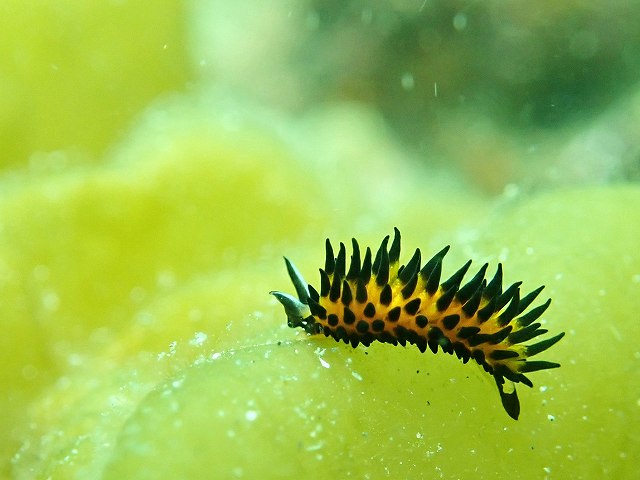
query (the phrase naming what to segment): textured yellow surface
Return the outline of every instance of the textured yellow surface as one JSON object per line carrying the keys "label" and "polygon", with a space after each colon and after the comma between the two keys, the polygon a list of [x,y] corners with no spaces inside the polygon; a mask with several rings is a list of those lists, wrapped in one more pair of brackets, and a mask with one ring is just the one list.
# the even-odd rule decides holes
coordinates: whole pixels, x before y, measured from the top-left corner
{"label": "textured yellow surface", "polygon": [[[85,170],[73,169],[54,176],[20,178],[2,198],[2,312],[5,328],[2,348],[3,384],[13,386],[3,401],[11,436],[5,439],[4,451],[18,450],[11,468],[16,476],[147,478],[206,475],[271,478],[300,472],[328,478],[348,472],[358,477],[425,475],[493,477],[518,470],[524,478],[576,474],[630,475],[630,458],[640,442],[632,426],[637,417],[638,359],[632,340],[639,330],[631,312],[637,311],[640,265],[633,248],[640,234],[634,217],[640,209],[640,192],[634,187],[557,192],[515,201],[473,220],[466,212],[478,210],[478,199],[447,201],[446,194],[424,186],[428,178],[404,179],[389,162],[385,182],[405,182],[405,190],[386,199],[401,213],[403,204],[430,206],[432,221],[408,225],[412,212],[392,218],[372,213],[375,226],[357,227],[350,223],[376,200],[364,200],[357,211],[339,207],[368,194],[344,177],[326,185],[311,165],[293,161],[291,152],[266,129],[249,124],[232,130],[190,108],[171,107],[177,119],[160,129],[153,121],[141,128],[108,165]],[[280,254],[293,257],[311,282],[323,258],[323,235],[363,230],[372,242],[397,222],[407,233],[403,248],[439,246],[446,237],[453,245],[444,267],[450,274],[466,258],[504,262],[506,281],[524,280],[531,289],[544,282],[554,302],[545,317],[552,332],[567,331],[567,337],[545,355],[564,365],[558,370],[533,374],[534,390],[521,389],[522,418],[514,423],[501,409],[494,386],[475,365],[461,365],[455,358],[385,345],[355,350],[324,338],[309,338],[286,327],[283,311],[266,293],[273,288],[290,289]],[[467,218],[479,226],[461,236],[452,218]],[[365,162],[347,168],[366,168]]]}
{"label": "textured yellow surface", "polygon": [[[9,1],[0,19],[11,44],[0,41],[7,88],[0,91],[0,117],[3,173],[0,182],[0,430],[0,477],[48,478],[402,478],[635,478],[634,454],[640,450],[638,312],[640,308],[640,189],[634,185],[555,191],[491,200],[474,194],[474,188],[405,157],[376,116],[357,106],[327,106],[293,120],[206,90],[155,98],[186,80],[180,7],[161,1],[151,11],[130,1],[97,10],[45,7],[31,11]],[[568,335],[544,357],[562,363],[561,369],[531,374],[535,389],[520,388],[522,418],[516,423],[504,414],[492,381],[475,364],[463,365],[453,357],[380,344],[357,349],[288,329],[282,309],[267,292],[273,289],[292,291],[281,256],[291,257],[309,281],[316,284],[326,235],[336,242],[354,237],[372,246],[395,225],[403,232],[404,261],[416,246],[427,255],[450,242],[444,275],[451,273],[465,261],[504,263],[506,283],[523,279],[526,292],[544,283],[553,303],[543,317],[551,333],[566,331]],[[43,36],[28,34],[36,24]]]}
{"label": "textured yellow surface", "polygon": [[0,167],[16,166],[39,151],[70,149],[82,153],[84,158],[97,161],[102,153],[144,107],[158,95],[167,90],[180,89],[190,76],[184,42],[184,4],[177,0],[156,1],[151,9],[145,2],[112,1],[87,3],[81,0],[64,0],[56,2],[34,2],[27,7],[20,0],[6,0],[0,7],[0,29],[2,36],[0,43],[0,144],[2,148]]}

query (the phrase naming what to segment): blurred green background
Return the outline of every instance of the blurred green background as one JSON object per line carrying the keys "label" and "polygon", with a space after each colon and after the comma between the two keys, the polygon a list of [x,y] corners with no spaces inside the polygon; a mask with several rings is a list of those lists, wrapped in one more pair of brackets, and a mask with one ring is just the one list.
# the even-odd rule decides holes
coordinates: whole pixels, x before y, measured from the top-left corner
{"label": "blurred green background", "polygon": [[[636,313],[640,308],[640,56],[640,1],[505,2],[384,0],[379,2],[211,0],[140,2],[6,2],[0,8],[0,313],[5,332],[0,338],[1,412],[0,478],[470,478],[635,478],[634,454],[640,449],[640,356]],[[566,338],[544,356],[563,368],[533,374],[534,389],[519,388],[524,413],[517,423],[505,416],[490,381],[476,365],[463,365],[454,358],[386,345],[355,349],[288,329],[282,310],[266,292],[291,289],[281,256],[292,258],[309,281],[316,284],[325,237],[375,246],[396,225],[402,230],[405,254],[420,246],[425,255],[451,243],[444,274],[451,273],[467,260],[504,264],[506,281],[523,280],[527,292],[544,283],[553,303],[542,319],[551,332],[567,331]]]}

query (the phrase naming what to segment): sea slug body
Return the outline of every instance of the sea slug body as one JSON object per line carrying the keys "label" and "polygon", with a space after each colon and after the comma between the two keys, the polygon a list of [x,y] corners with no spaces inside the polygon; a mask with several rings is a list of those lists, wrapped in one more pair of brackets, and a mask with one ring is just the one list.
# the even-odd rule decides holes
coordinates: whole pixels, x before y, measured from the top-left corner
{"label": "sea slug body", "polygon": [[448,279],[441,282],[442,262],[450,246],[444,248],[422,266],[421,253],[418,248],[407,264],[399,266],[401,232],[395,227],[394,238],[389,248],[389,236],[385,237],[373,259],[371,249],[367,248],[363,257],[358,242],[352,239],[353,250],[348,270],[345,245],[341,243],[336,257],[330,242],[327,238],[325,267],[320,269],[320,291],[306,283],[294,264],[285,257],[286,266],[298,297],[277,291],[271,292],[284,306],[290,328],[301,327],[309,334],[323,334],[356,347],[359,343],[367,346],[376,341],[398,345],[414,344],[423,352],[429,349],[436,354],[439,348],[444,352],[455,355],[465,363],[473,359],[494,377],[505,411],[515,420],[519,416],[520,406],[514,383],[533,384],[525,374],[540,370],[559,367],[558,363],[527,359],[553,346],[563,337],[562,333],[530,345],[522,344],[547,332],[537,320],[550,305],[550,300],[526,311],[544,287],[539,288],[524,296],[520,296],[520,281],[503,290],[501,263],[491,279],[485,279],[487,263],[463,286],[462,281],[470,266],[470,260]]}

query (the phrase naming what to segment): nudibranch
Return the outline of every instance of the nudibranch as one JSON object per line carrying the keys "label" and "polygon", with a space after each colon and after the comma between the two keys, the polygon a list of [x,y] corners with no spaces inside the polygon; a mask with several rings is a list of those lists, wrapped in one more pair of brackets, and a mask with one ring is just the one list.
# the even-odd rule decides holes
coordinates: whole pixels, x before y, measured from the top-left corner
{"label": "nudibranch", "polygon": [[296,291],[296,296],[277,291],[271,292],[284,307],[290,328],[302,327],[309,335],[323,334],[356,347],[359,343],[367,346],[376,341],[398,345],[415,344],[422,353],[428,348],[435,354],[439,348],[445,353],[454,354],[466,364],[472,358],[494,378],[505,410],[512,419],[518,418],[521,409],[514,383],[534,386],[525,373],[560,367],[558,363],[528,359],[550,348],[563,337],[564,332],[530,345],[522,344],[547,332],[537,320],[549,306],[551,300],[527,310],[542,290],[542,286],[521,297],[520,290],[521,282],[514,283],[502,291],[502,265],[498,264],[493,279],[485,279],[487,263],[463,286],[462,281],[471,264],[470,260],[449,278],[441,282],[442,262],[449,249],[448,245],[421,266],[421,253],[418,248],[406,265],[399,265],[401,235],[396,227],[394,237],[389,248],[389,236],[385,236],[372,262],[372,251],[368,246],[363,258],[358,241],[352,240],[353,249],[348,270],[345,245],[341,243],[336,257],[330,242],[327,238],[325,267],[320,269],[320,291],[306,283],[295,265],[285,257],[286,268]]}

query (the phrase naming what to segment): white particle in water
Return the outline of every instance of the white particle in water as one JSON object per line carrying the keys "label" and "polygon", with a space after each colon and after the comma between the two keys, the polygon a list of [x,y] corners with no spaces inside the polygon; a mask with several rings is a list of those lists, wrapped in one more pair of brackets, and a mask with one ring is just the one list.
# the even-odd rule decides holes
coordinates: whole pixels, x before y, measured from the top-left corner
{"label": "white particle in water", "polygon": [[324,443],[325,442],[321,441],[320,442],[310,445],[305,448],[306,451],[314,451],[322,449],[324,447]]}
{"label": "white particle in water", "polygon": [[173,288],[176,283],[176,279],[174,273],[168,270],[164,270],[166,271],[159,272],[156,279],[156,283],[159,288],[166,289]]}
{"label": "white particle in water", "polygon": [[415,86],[415,80],[413,76],[410,72],[406,72],[402,75],[401,80],[401,84],[403,89],[407,91],[412,90]]}
{"label": "white particle in water", "polygon": [[60,302],[59,296],[53,291],[50,290],[43,294],[42,299],[42,303],[45,309],[52,312],[58,310]]}
{"label": "white particle in water", "polygon": [[189,342],[191,345],[198,346],[202,345],[207,339],[209,337],[203,332],[196,332],[193,339]]}
{"label": "white particle in water", "polygon": [[464,30],[466,28],[467,24],[467,17],[465,13],[461,12],[459,12],[454,16],[453,21],[453,25],[455,30],[460,31]]}
{"label": "white particle in water", "polygon": [[184,379],[177,379],[172,382],[172,386],[173,388],[177,388],[181,387],[182,383],[183,383]]}
{"label": "white particle in water", "polygon": [[258,416],[258,412],[255,410],[248,410],[245,414],[245,418],[247,421],[252,422],[256,420]]}

